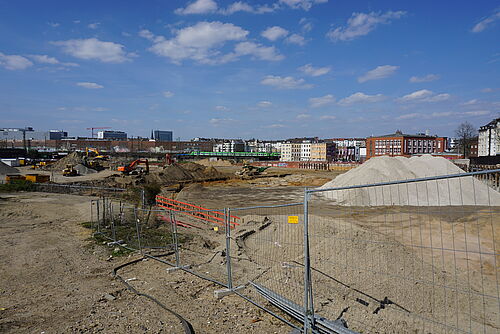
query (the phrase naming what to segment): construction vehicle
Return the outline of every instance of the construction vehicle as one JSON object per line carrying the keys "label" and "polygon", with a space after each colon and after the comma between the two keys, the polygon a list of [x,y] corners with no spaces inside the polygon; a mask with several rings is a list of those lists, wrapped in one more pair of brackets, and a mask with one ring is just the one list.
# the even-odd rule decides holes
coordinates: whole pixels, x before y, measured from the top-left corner
{"label": "construction vehicle", "polygon": [[[120,166],[116,169],[126,175],[143,173],[145,174],[149,173],[149,163],[148,159],[138,159],[133,161],[129,164],[125,166]],[[140,165],[143,164],[147,167],[145,169],[139,168],[139,164]]]}
{"label": "construction vehicle", "polygon": [[243,179],[245,178],[249,178],[260,175],[266,170],[271,167],[256,167],[248,164],[244,164],[241,170],[236,172],[235,175],[239,176]]}
{"label": "construction vehicle", "polygon": [[75,167],[69,163],[64,170],[63,168],[63,176],[69,177],[76,176],[79,174],[77,170],[73,168]]}
{"label": "construction vehicle", "polygon": [[87,158],[91,158],[97,160],[108,160],[109,158],[109,156],[100,154],[100,153],[97,149],[93,148],[86,147],[85,153],[86,153]]}
{"label": "construction vehicle", "polygon": [[172,165],[175,161],[173,157],[172,158],[171,154],[167,153],[165,156],[165,166],[167,166]]}

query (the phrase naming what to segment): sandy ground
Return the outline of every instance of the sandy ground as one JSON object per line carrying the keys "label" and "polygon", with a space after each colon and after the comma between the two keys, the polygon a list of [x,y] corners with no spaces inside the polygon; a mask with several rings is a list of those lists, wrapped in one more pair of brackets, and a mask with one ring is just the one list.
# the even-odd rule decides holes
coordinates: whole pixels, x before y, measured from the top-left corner
{"label": "sandy ground", "polygon": [[[89,219],[89,197],[40,193],[21,193],[13,195],[3,193],[0,197],[0,267],[0,333],[179,333],[183,331],[177,320],[151,302],[130,292],[118,281],[111,277],[112,267],[136,257],[107,260],[109,254],[104,247],[89,241],[89,231],[79,224]],[[172,273],[165,272],[166,266],[154,261],[147,261],[122,270],[121,275],[141,291],[151,294],[183,316],[192,324],[197,333],[289,333],[289,327],[255,308],[240,298],[232,296],[219,300],[213,298],[213,292],[218,286],[181,271]]]}

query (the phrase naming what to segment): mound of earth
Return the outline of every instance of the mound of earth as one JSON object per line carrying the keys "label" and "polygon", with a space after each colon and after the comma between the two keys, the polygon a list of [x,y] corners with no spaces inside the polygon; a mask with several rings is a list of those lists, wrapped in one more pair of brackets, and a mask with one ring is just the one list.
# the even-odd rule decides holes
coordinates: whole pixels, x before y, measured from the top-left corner
{"label": "mound of earth", "polygon": [[180,164],[176,163],[159,170],[150,172],[150,174],[145,176],[146,181],[150,182],[154,182],[162,184],[169,184],[182,182],[199,181],[218,179],[224,176],[214,168],[200,165],[192,162]]}
{"label": "mound of earth", "polygon": [[[500,206],[500,193],[489,187],[481,181],[473,177],[466,177],[414,183],[332,191],[321,193],[325,197],[332,200],[338,204],[354,206],[373,206],[396,205],[421,206],[472,205],[491,205]],[[336,188],[403,180],[464,173],[460,168],[445,158],[428,155],[408,158],[404,157],[392,157],[384,156],[372,158],[360,166],[337,177],[319,188]]]}
{"label": "mound of earth", "polygon": [[71,165],[75,166],[79,164],[85,164],[85,158],[83,153],[79,152],[72,152],[65,157],[52,164],[48,166],[49,169],[54,170],[62,170],[67,167],[65,166],[67,165]]}

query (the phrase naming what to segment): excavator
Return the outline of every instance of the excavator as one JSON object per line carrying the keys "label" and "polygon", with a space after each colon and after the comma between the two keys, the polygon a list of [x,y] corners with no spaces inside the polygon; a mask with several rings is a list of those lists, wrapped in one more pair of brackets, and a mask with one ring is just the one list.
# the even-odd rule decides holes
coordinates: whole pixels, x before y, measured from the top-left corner
{"label": "excavator", "polygon": [[102,155],[97,149],[93,148],[86,147],[86,148],[85,152],[87,157],[90,158],[97,160],[108,160],[109,157],[106,155]]}
{"label": "excavator", "polygon": [[[149,164],[148,159],[138,159],[133,161],[129,164],[125,166],[120,166],[116,169],[124,174],[124,175],[135,174],[143,173],[148,174],[149,172]],[[142,169],[138,169],[139,165],[140,165],[143,164],[146,166],[145,170],[141,168]]]}
{"label": "excavator", "polygon": [[256,176],[260,175],[266,170],[271,167],[256,167],[249,164],[244,164],[241,170],[236,172],[235,174],[243,179],[247,179]]}

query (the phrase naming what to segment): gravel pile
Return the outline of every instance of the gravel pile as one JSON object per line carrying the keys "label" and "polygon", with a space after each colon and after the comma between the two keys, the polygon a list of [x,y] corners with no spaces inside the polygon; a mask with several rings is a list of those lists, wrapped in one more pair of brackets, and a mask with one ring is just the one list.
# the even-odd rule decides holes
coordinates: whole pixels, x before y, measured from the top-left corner
{"label": "gravel pile", "polygon": [[[338,204],[352,206],[389,206],[393,205],[414,206],[479,205],[491,205],[500,206],[500,194],[476,178],[469,177],[405,184],[364,188],[339,191],[332,191],[321,193],[323,197],[334,201]],[[405,180],[434,176],[464,173],[461,169],[445,158],[426,155],[408,158],[402,157],[389,157],[385,156],[372,158],[360,166],[341,175],[319,188],[333,188],[377,183],[390,181]]]}
{"label": "gravel pile", "polygon": [[6,175],[15,174],[19,174],[19,171],[15,168],[8,165],[0,161],[0,175]]}

